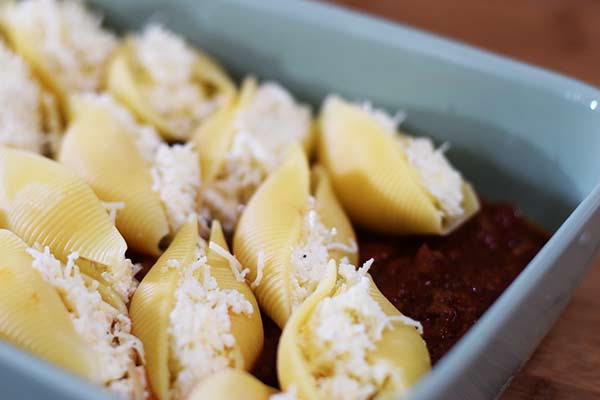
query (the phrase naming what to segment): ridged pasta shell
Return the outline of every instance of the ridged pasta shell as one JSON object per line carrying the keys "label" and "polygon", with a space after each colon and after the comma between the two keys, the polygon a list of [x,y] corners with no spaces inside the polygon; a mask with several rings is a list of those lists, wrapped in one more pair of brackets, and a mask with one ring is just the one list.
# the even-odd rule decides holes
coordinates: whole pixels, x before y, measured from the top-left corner
{"label": "ridged pasta shell", "polygon": [[79,177],[62,165],[39,155],[0,147],[0,209],[3,213],[4,226],[15,233],[31,246],[35,245],[48,246],[56,257],[64,262],[71,253],[78,252],[83,265],[86,259],[98,273],[106,272],[111,280],[110,284],[131,281],[131,267],[125,262],[126,243],[111,221],[107,213],[90,187]]}
{"label": "ridged pasta shell", "polygon": [[[171,312],[174,305],[174,294],[179,282],[180,273],[177,268],[168,267],[174,260],[181,266],[189,265],[195,258],[195,251],[199,240],[197,222],[191,218],[180,230],[169,247],[143,279],[133,297],[130,310],[134,334],[140,338],[144,344],[149,381],[157,398],[168,399],[170,386],[173,379],[169,364],[169,339],[168,330]],[[235,367],[248,370],[253,366],[262,349],[263,339],[263,329],[258,306],[251,291],[246,284],[235,279],[228,261],[209,249],[207,253],[207,260],[212,275],[221,289],[236,289],[252,304],[254,312],[249,316],[231,315],[231,332],[236,340]],[[225,239],[217,221],[212,227],[210,240],[227,250]]]}
{"label": "ridged pasta shell", "polygon": [[[336,286],[337,268],[335,261],[331,260],[327,266],[327,270],[316,291],[293,313],[283,331],[279,343],[277,361],[277,369],[279,381],[282,389],[288,389],[294,384],[299,398],[306,400],[316,400],[320,398],[316,379],[311,372],[309,366],[310,361],[305,358],[299,345],[300,341],[300,330],[308,321],[318,304],[326,298],[334,295]],[[376,342],[376,347],[370,354],[372,361],[379,360],[384,360],[392,365],[397,369],[399,378],[392,383],[392,387],[385,393],[379,393],[373,398],[396,398],[400,394],[405,393],[430,367],[429,355],[425,343],[413,326],[394,321],[393,327],[384,331],[381,339]],[[388,316],[400,316],[401,314],[379,291],[371,279],[371,296]]]}
{"label": "ridged pasta shell", "polygon": [[[251,315],[239,314],[234,314],[230,316],[231,322],[231,331],[236,339],[237,347],[239,351],[239,355],[236,367],[241,369],[248,370],[252,369],[261,353],[263,347],[264,337],[262,320],[260,314],[260,309],[252,291],[246,282],[237,280],[232,271],[228,260],[227,260],[209,248],[207,251],[208,264],[211,268],[211,274],[216,280],[220,289],[234,289],[241,293],[251,304],[254,311]],[[211,232],[209,241],[215,243],[224,249],[229,251],[220,223],[214,219],[211,226]]]}
{"label": "ridged pasta shell", "polygon": [[[315,199],[315,209],[319,214],[322,223],[329,229],[335,228],[337,232],[336,236],[336,241],[343,243],[354,243],[356,246],[356,236],[352,226],[333,190],[330,179],[325,169],[320,165],[315,165],[311,171],[311,191]],[[349,251],[342,249],[335,249],[331,250],[331,254],[338,260],[343,257],[347,257],[349,263],[355,265],[358,263],[358,250],[355,245],[354,251]]]}
{"label": "ridged pasta shell", "polygon": [[463,214],[456,218],[444,218],[436,207],[432,198],[419,182],[416,173],[410,165],[393,135],[388,133],[374,117],[358,106],[348,103],[337,97],[330,97],[325,103],[321,112],[319,154],[320,160],[329,172],[337,195],[351,219],[359,225],[376,231],[401,234],[446,234],[453,230],[479,210],[479,203],[471,185],[463,181]]}
{"label": "ridged pasta shell", "polygon": [[[255,281],[258,271],[258,259],[260,252],[264,252],[264,266],[262,281],[254,290],[261,307],[280,327],[284,326],[292,311],[292,251],[300,242],[310,195],[310,172],[306,156],[300,145],[294,145],[282,165],[267,178],[254,195],[243,212],[234,236],[234,253],[241,263],[250,270],[249,279]],[[317,169],[315,173],[316,180],[315,207],[320,213],[324,225],[331,228],[333,224],[339,225],[339,232],[342,236],[342,240],[354,239],[352,228],[328,186],[328,181],[322,170]],[[330,257],[338,257],[340,253],[330,252]],[[356,255],[351,256],[354,260]]]}
{"label": "ridged pasta shell", "polygon": [[139,152],[133,138],[117,120],[113,117],[108,109],[91,101],[78,97],[73,100],[73,107],[77,111],[64,137],[58,160],[81,176],[91,187],[102,201],[111,202],[123,202],[125,207],[117,212],[116,225],[130,247],[140,252],[156,256],[160,254],[159,243],[169,232],[168,221],[158,193],[152,190],[153,183],[149,168]]}
{"label": "ridged pasta shell", "polygon": [[[167,139],[183,139],[172,131],[167,120],[150,103],[144,94],[139,81],[139,68],[136,64],[135,55],[131,41],[127,38],[125,43],[117,50],[109,64],[107,82],[107,90],[129,107],[139,119],[154,126]],[[193,68],[193,75],[196,81],[203,85],[207,85],[213,88],[217,95],[221,95],[226,102],[235,95],[236,89],[232,81],[216,62],[206,55],[196,50]]]}
{"label": "ridged pasta shell", "polygon": [[275,393],[274,389],[265,385],[253,376],[242,370],[232,369],[228,369],[207,378],[198,384],[190,395],[187,400],[268,400],[271,395]]}
{"label": "ridged pasta shell", "polygon": [[6,230],[0,230],[0,308],[0,338],[26,350],[50,362],[91,380],[98,367],[94,353],[76,332],[68,312],[59,295],[32,267],[33,259],[26,251],[27,245],[14,234]]}
{"label": "ridged pasta shell", "polygon": [[217,176],[222,166],[226,154],[236,133],[235,121],[237,113],[247,105],[252,99],[257,89],[257,81],[253,78],[246,78],[243,82],[238,96],[230,98],[226,105],[216,113],[206,119],[198,128],[194,134],[193,139],[196,148],[198,152],[201,166],[202,182],[212,182]]}
{"label": "ridged pasta shell", "polygon": [[[245,78],[240,89],[238,96],[234,97],[218,112],[211,116],[199,126],[194,134],[193,139],[200,156],[203,182],[211,182],[216,178],[222,167],[226,153],[231,146],[232,140],[238,132],[236,121],[240,113],[251,104],[255,97],[258,89],[258,83],[255,77],[250,76]],[[310,158],[316,143],[317,133],[317,124],[313,121],[305,138],[302,142],[306,154]]]}
{"label": "ridged pasta shell", "polygon": [[132,332],[142,341],[145,351],[146,367],[149,383],[154,393],[158,399],[168,399],[171,379],[169,367],[169,337],[168,332],[169,316],[174,304],[174,292],[178,284],[179,274],[176,269],[169,268],[169,263],[173,260],[181,265],[186,265],[192,262],[194,257],[194,252],[198,242],[197,223],[186,223],[179,231],[170,245],[149,271],[139,285],[132,298],[129,311],[132,324]]}

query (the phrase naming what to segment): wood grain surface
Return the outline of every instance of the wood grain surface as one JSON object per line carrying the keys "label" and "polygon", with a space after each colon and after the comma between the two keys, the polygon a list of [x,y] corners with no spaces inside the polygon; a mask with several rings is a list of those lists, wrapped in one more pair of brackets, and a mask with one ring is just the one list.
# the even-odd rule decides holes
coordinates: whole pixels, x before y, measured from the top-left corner
{"label": "wood grain surface", "polygon": [[[377,0],[373,1],[345,0],[334,0],[336,3],[452,38],[574,77],[600,87],[600,0]],[[597,257],[584,281],[559,319],[537,350],[503,395],[501,400],[550,399],[581,400],[600,399],[600,257]]]}

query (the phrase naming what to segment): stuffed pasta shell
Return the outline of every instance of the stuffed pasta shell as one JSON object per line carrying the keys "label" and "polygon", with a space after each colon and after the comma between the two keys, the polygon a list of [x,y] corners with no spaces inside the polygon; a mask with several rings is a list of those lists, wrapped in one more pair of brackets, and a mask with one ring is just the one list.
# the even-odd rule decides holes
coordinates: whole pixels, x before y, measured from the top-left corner
{"label": "stuffed pasta shell", "polygon": [[0,98],[0,108],[2,112],[2,118],[0,118],[0,145],[26,150],[38,153],[48,153],[50,149],[50,144],[60,128],[60,122],[59,113],[53,96],[44,90],[36,79],[31,73],[29,68],[22,58],[7,48],[4,44],[0,43]]}
{"label": "stuffed pasta shell", "polygon": [[64,263],[73,252],[79,253],[79,263],[81,270],[91,277],[105,284],[116,292],[123,301],[127,301],[135,287],[134,272],[135,267],[125,256],[127,244],[112,222],[105,208],[89,186],[74,173],[59,163],[36,154],[18,150],[0,147],[0,226],[9,229],[20,237],[30,246],[38,245],[48,246],[54,255]]}
{"label": "stuffed pasta shell", "polygon": [[[367,104],[362,106],[349,103],[336,96],[331,96],[324,102],[319,121],[320,133],[319,154],[320,160],[330,173],[335,190],[344,208],[355,223],[366,228],[387,233],[414,234],[447,234],[458,227],[479,210],[478,199],[470,184],[464,180],[458,171],[452,167],[446,158],[443,149],[436,149],[429,138],[408,136],[397,131],[397,122],[383,111],[374,109]],[[357,195],[357,187],[361,193]]]}
{"label": "stuffed pasta shell", "polygon": [[300,142],[309,150],[313,139],[310,109],[305,105],[297,103],[285,89],[276,83],[268,82],[258,85],[255,79],[249,78],[244,81],[239,96],[225,108],[201,125],[194,137],[200,157],[203,182],[203,204],[210,217],[219,219],[227,231],[233,230],[243,208],[257,188],[272,171],[276,169],[293,143]]}
{"label": "stuffed pasta shell", "polygon": [[205,119],[225,105],[235,92],[235,86],[225,72],[210,58],[196,49],[191,48],[184,39],[156,24],[150,24],[139,34],[130,35],[116,53],[110,64],[108,78],[108,90],[119,100],[126,104],[140,120],[152,125],[167,139],[183,141],[189,139],[193,130]]}
{"label": "stuffed pasta shell", "polygon": [[190,145],[175,144],[171,146],[164,143],[153,127],[137,123],[127,110],[122,107],[107,94],[99,95],[90,93],[74,97],[71,106],[71,120],[64,137],[58,160],[84,178],[102,201],[109,202],[121,206],[116,215],[116,225],[130,246],[140,252],[152,255],[160,255],[159,245],[166,236],[177,231],[191,215],[197,215],[200,178],[198,155]]}
{"label": "stuffed pasta shell", "polygon": [[355,266],[343,262],[338,265],[334,260],[330,260],[318,287],[310,297],[293,313],[283,331],[278,348],[277,370],[280,383],[283,389],[295,388],[299,399],[305,400],[330,399],[358,400],[365,399],[401,398],[418,379],[430,369],[430,359],[426,346],[419,333],[420,324],[403,315],[379,292],[368,272],[372,259],[357,270]]}
{"label": "stuffed pasta shell", "polygon": [[311,173],[305,153],[297,143],[290,150],[287,157],[280,167],[269,176],[250,201],[243,213],[234,236],[234,253],[249,270],[248,278],[253,284],[257,298],[262,308],[280,327],[284,326],[291,313],[314,292],[325,271],[325,266],[330,258],[341,259],[346,258],[353,262],[357,261],[357,248],[353,229],[334,195],[325,171],[318,167]]}
{"label": "stuffed pasta shell", "polygon": [[147,395],[144,366],[144,354],[141,342],[131,334],[131,322],[125,310],[120,310],[103,300],[99,290],[100,284],[90,279],[80,271],[77,252],[70,253],[66,263],[62,263],[52,254],[47,246],[43,248],[31,248],[14,234],[0,228],[0,315],[0,338],[7,341],[67,370],[108,388],[124,399],[145,399]]}
{"label": "stuffed pasta shell", "polygon": [[22,1],[8,1],[1,6],[0,25],[13,49],[24,58],[44,85],[59,99],[63,112],[67,111],[69,94],[98,90],[102,84],[108,60],[116,44],[116,36],[101,27],[101,18],[86,9],[80,1],[70,0],[26,0]]}
{"label": "stuffed pasta shell", "polygon": [[142,340],[146,352],[147,368],[150,386],[158,399],[186,399],[197,384],[213,374],[228,368],[251,370],[263,347],[263,329],[259,308],[253,295],[243,278],[244,273],[233,256],[229,252],[218,221],[213,223],[208,244],[198,236],[198,222],[192,217],[180,230],[169,247],[144,278],[132,299],[130,310],[134,333]]}

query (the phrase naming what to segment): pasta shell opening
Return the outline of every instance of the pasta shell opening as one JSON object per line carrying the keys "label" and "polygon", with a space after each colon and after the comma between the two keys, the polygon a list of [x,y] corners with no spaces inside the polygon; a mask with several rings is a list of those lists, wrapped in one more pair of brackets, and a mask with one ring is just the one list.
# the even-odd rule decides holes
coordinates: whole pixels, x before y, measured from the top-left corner
{"label": "pasta shell opening", "polygon": [[[442,234],[450,232],[476,212],[479,206],[472,191],[465,193],[470,187],[448,162],[443,153],[444,149],[435,149],[430,138],[412,138],[397,132],[397,122],[383,111],[374,109],[368,104],[361,106],[348,103],[336,96],[330,96],[324,103],[320,118],[321,139],[319,145],[319,158],[330,174],[337,195],[352,220],[362,227],[380,232],[406,234]],[[363,188],[359,196],[356,192],[357,187]]]}
{"label": "pasta shell opening", "polygon": [[198,221],[191,217],[177,234],[169,247],[142,281],[132,300],[131,311],[134,330],[144,343],[146,349],[149,381],[159,399],[186,398],[198,383],[215,373],[228,368],[251,369],[262,348],[263,336],[262,323],[257,303],[243,278],[243,272],[239,263],[228,251],[219,222],[214,222],[208,244],[198,236]]}

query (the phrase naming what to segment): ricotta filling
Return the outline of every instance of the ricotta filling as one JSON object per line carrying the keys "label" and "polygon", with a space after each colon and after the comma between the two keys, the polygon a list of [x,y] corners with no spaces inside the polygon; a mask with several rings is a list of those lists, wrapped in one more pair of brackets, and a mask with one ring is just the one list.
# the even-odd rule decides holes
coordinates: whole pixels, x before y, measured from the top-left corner
{"label": "ricotta filling", "polygon": [[37,39],[37,44],[42,54],[45,64],[50,68],[52,75],[70,92],[94,91],[100,86],[104,67],[116,44],[115,36],[102,28],[100,17],[88,11],[80,1],[66,0],[24,0],[7,7],[5,16],[16,29],[23,29]]}
{"label": "ricotta filling", "polygon": [[171,363],[174,379],[171,388],[175,398],[186,398],[196,383],[207,376],[228,367],[235,367],[235,352],[236,340],[231,331],[231,315],[236,314],[251,315],[254,311],[250,302],[236,289],[219,289],[216,279],[212,277],[203,246],[199,246],[197,253],[197,258],[191,265],[181,266],[176,262],[169,263],[172,268],[178,268],[181,274],[175,294],[175,304],[169,316],[169,329]]}
{"label": "ricotta filling", "polygon": [[205,118],[215,112],[223,100],[218,96],[209,97],[204,88],[199,83],[194,75],[194,64],[196,60],[196,55],[183,39],[158,24],[149,24],[140,35],[133,36],[133,46],[138,61],[148,76],[150,81],[144,88],[150,103],[167,121],[170,129],[178,139],[188,139],[193,129]]}
{"label": "ricotta filling", "polygon": [[41,102],[41,89],[33,79],[28,67],[20,57],[0,43],[0,82],[0,121],[0,145],[27,150],[38,153],[42,152],[45,142],[45,136],[43,130],[43,124]]}
{"label": "ricotta filling", "polygon": [[68,310],[76,332],[81,335],[94,351],[101,368],[96,371],[97,381],[115,392],[122,398],[127,398],[144,399],[146,387],[144,366],[144,354],[141,341],[131,334],[131,322],[128,316],[122,313],[104,301],[97,290],[98,282],[94,281],[94,286],[87,286],[76,262],[79,254],[71,253],[65,266],[52,255],[48,247],[42,251],[32,248],[26,250],[34,259],[32,267],[40,273],[43,278],[57,290]]}
{"label": "ricotta filling", "polygon": [[302,230],[300,243],[292,250],[291,259],[292,273],[291,277],[292,293],[292,309],[294,310],[308,298],[316,289],[326,269],[326,265],[331,257],[330,252],[336,249],[341,249],[347,251],[357,251],[356,243],[353,241],[349,244],[342,243],[335,240],[336,232],[335,228],[329,229],[322,224],[318,213],[315,209],[315,201],[312,195],[309,199],[309,204],[308,209],[304,217],[304,222]]}
{"label": "ricotta filling", "polygon": [[275,168],[281,163],[292,143],[305,140],[310,130],[311,112],[308,106],[296,102],[289,92],[275,82],[265,82],[259,86],[253,99],[247,107],[239,111],[234,122],[235,133],[230,149],[225,155],[223,166],[216,180],[203,190],[203,200],[210,210],[211,217],[220,220],[225,230],[232,231],[245,205],[258,187]]}
{"label": "ricotta filling", "polygon": [[370,279],[367,273],[372,261],[371,259],[358,270],[352,265],[343,263],[339,265],[338,279],[335,292],[331,297],[324,298],[317,306],[300,332],[300,348],[309,365],[311,373],[316,379],[317,387],[320,397],[334,400],[341,399],[355,400],[371,399],[378,393],[383,392],[401,378],[402,372],[386,361],[373,359],[371,355],[385,330],[392,328],[392,321],[411,320],[407,317],[401,318],[387,316],[376,301],[370,295]]}
{"label": "ricotta filling", "polygon": [[[397,141],[409,163],[416,172],[421,185],[434,199],[442,218],[455,218],[461,216],[464,212],[462,205],[464,198],[462,189],[463,179],[460,173],[450,164],[445,155],[449,146],[446,144],[436,149],[432,140],[426,137],[401,137]],[[391,116],[382,110],[374,108],[368,102],[360,106],[378,121],[385,131],[396,136],[399,124],[406,118],[406,114],[399,112],[395,116]]]}
{"label": "ricotta filling", "polygon": [[200,170],[198,156],[190,143],[184,145],[178,144],[171,146],[161,142],[157,150],[154,164],[151,170],[153,181],[152,189],[158,193],[164,206],[171,231],[176,232],[192,215],[197,217],[198,200],[200,185]]}

